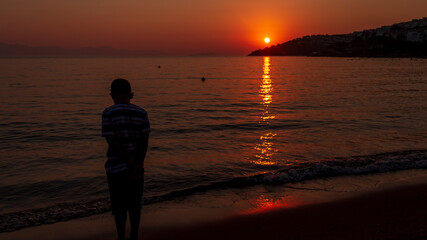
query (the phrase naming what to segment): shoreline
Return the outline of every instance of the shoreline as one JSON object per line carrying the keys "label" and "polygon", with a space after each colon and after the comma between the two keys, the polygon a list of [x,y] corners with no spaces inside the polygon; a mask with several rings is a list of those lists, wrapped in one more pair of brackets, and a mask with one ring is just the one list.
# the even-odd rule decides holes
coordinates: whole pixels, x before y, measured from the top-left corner
{"label": "shoreline", "polygon": [[[149,205],[143,208],[141,226],[140,230],[145,239],[228,239],[239,239],[243,238],[254,239],[261,237],[268,239],[282,239],[286,236],[294,236],[287,239],[324,239],[335,239],[358,239],[350,236],[355,227],[365,223],[365,219],[371,219],[382,215],[376,213],[377,209],[391,216],[387,218],[377,219],[379,223],[386,222],[385,228],[372,226],[361,228],[355,233],[366,232],[368,236],[374,234],[374,239],[385,239],[384,235],[375,235],[380,234],[399,235],[399,239],[415,239],[426,234],[426,229],[416,228],[411,230],[410,226],[416,226],[419,222],[427,227],[426,217],[420,220],[427,209],[421,203],[427,202],[427,169],[418,169],[365,175],[338,177],[321,179],[277,186],[265,185],[241,189],[230,189],[205,193],[183,198],[178,200]],[[0,234],[0,238],[5,240],[32,239],[54,240],[59,239],[107,239],[115,239],[114,219],[110,212],[109,213],[38,226]],[[414,238],[401,238],[398,232],[390,232],[387,226],[392,230],[401,229],[405,233],[415,232]],[[334,228],[330,226],[342,226],[344,230]],[[414,219],[407,219],[411,216],[418,218],[414,224]],[[354,219],[353,214],[361,214]],[[413,206],[419,206],[415,212]],[[309,236],[307,232],[314,234]],[[416,196],[411,198],[406,196]]]}
{"label": "shoreline", "polygon": [[427,209],[426,205],[427,199],[427,184],[418,184],[363,194],[360,196],[332,202],[309,205],[285,209],[278,209],[257,214],[236,216],[225,220],[193,225],[182,227],[157,228],[145,229],[144,234],[144,239],[152,240],[173,239],[281,239],[406,239],[426,239],[427,235]]}

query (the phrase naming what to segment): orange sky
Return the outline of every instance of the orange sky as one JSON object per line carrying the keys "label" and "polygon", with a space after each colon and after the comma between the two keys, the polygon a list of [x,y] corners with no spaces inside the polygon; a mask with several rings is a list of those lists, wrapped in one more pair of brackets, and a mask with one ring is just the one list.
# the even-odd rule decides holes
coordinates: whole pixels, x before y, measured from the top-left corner
{"label": "orange sky", "polygon": [[118,48],[160,51],[165,54],[186,55],[205,53],[214,53],[224,55],[245,55],[252,51],[266,46],[263,40],[266,36],[271,38],[270,45],[284,42],[303,35],[347,33],[427,16],[427,1],[423,0],[262,0],[143,0],[0,0],[0,42],[22,44],[35,46],[48,45],[71,47],[100,46],[110,46]]}

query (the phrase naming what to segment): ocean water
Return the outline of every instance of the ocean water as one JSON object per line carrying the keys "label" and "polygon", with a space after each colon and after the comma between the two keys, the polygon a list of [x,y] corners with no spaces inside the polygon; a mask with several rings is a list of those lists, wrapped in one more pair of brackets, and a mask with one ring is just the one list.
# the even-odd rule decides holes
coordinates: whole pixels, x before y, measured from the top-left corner
{"label": "ocean water", "polygon": [[154,204],[161,201],[171,201],[203,192],[229,188],[244,188],[261,184],[278,184],[330,177],[427,168],[427,59],[268,57],[163,57],[157,58],[68,58],[0,59],[0,232],[8,231],[106,212],[110,209],[104,167],[107,145],[100,135],[102,110],[113,103],[109,95],[109,85],[114,78],[126,78],[131,82],[135,96],[132,102],[147,109],[152,127],[146,165],[144,204]]}

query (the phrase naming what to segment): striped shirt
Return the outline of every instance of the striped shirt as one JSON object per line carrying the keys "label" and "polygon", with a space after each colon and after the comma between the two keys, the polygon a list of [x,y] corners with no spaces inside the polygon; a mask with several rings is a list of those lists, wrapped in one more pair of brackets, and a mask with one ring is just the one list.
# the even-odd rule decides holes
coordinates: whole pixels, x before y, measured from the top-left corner
{"label": "striped shirt", "polygon": [[[137,145],[144,133],[150,132],[150,125],[147,113],[144,109],[132,104],[115,104],[105,109],[102,115],[102,137],[113,137],[118,143],[122,150],[131,155],[137,152]],[[107,160],[105,164],[106,173],[117,173],[128,169],[125,159],[121,159],[120,154],[113,146],[109,146],[107,153]]]}

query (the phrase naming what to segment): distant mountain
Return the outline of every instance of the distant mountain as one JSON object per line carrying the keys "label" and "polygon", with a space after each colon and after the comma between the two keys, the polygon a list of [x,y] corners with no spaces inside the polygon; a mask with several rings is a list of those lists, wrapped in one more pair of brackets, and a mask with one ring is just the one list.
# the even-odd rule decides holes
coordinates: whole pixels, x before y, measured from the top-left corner
{"label": "distant mountain", "polygon": [[326,56],[371,57],[427,57],[427,17],[424,18],[395,24],[390,26],[385,26],[375,29],[354,32],[349,34],[331,35],[318,35],[306,36],[273,46],[254,51],[248,56]]}
{"label": "distant mountain", "polygon": [[0,43],[0,58],[11,57],[123,57],[142,56],[159,55],[159,52],[152,51],[132,50],[115,49],[115,48],[105,46],[101,47],[87,47],[76,49],[67,48],[59,47],[52,47],[48,46],[44,47],[34,47],[16,44],[12,44]]}

